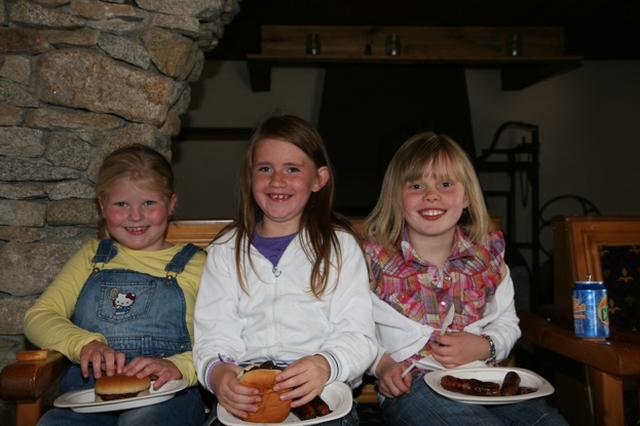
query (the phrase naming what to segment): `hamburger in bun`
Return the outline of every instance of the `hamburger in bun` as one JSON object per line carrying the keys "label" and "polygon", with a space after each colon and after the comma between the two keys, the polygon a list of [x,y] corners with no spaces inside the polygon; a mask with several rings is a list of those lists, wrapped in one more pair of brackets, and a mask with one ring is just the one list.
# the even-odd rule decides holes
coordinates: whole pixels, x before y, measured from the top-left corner
{"label": "hamburger in bun", "polygon": [[104,375],[95,381],[94,389],[96,402],[118,400],[140,396],[149,395],[150,391],[151,382],[149,377],[139,378],[133,376],[117,375],[109,376]]}
{"label": "hamburger in bun", "polygon": [[248,412],[248,417],[244,421],[259,423],[279,423],[285,420],[291,411],[290,405],[291,401],[281,401],[279,398],[280,394],[287,391],[287,389],[276,392],[272,389],[275,383],[275,376],[282,371],[270,361],[264,363],[251,365],[247,367],[242,371],[237,376],[240,383],[246,386],[258,389],[261,400],[258,404],[259,409],[256,413]]}

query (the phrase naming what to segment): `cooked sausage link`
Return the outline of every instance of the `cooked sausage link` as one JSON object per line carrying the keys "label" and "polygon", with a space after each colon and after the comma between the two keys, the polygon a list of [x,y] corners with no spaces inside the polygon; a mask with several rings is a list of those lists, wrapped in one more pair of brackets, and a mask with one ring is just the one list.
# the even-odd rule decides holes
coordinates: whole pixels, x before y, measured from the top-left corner
{"label": "cooked sausage link", "polygon": [[448,375],[442,377],[441,384],[444,389],[455,392],[476,396],[500,396],[500,384],[492,382],[486,382],[475,379],[463,379]]}
{"label": "cooked sausage link", "polygon": [[317,396],[308,403],[302,406],[298,407],[292,409],[292,411],[299,419],[303,420],[307,420],[312,419],[317,417],[321,417],[331,413],[332,411],[328,405],[320,396]]}
{"label": "cooked sausage link", "polygon": [[307,420],[315,418],[316,414],[314,409],[311,403],[308,403],[301,406],[292,409],[293,414],[301,420]]}
{"label": "cooked sausage link", "polygon": [[514,371],[509,371],[505,376],[501,387],[500,394],[502,396],[511,396],[518,395],[519,391],[519,388],[521,380],[520,376]]}
{"label": "cooked sausage link", "polygon": [[332,411],[328,405],[320,396],[316,396],[310,403],[312,406],[317,417],[321,417],[331,413]]}

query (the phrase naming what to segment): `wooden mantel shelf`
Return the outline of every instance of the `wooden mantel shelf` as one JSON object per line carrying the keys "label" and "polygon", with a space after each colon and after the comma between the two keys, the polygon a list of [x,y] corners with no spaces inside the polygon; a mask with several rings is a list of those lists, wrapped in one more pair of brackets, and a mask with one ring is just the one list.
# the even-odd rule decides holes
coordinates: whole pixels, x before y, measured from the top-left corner
{"label": "wooden mantel shelf", "polygon": [[[580,56],[564,56],[564,30],[559,27],[377,27],[355,26],[280,26],[266,25],[262,27],[261,54],[248,54],[247,59],[253,91],[269,91],[271,83],[271,68],[276,67],[319,67],[338,66],[342,64],[383,65],[413,65],[417,64],[444,65],[458,64],[470,67],[498,67],[502,71],[502,90],[520,90],[547,78],[579,67],[584,59]],[[320,41],[320,52],[316,54],[307,54],[306,43],[308,34],[317,34]],[[392,33],[399,39],[399,51],[397,55],[388,55],[387,40]],[[514,35],[518,40],[518,55],[513,56],[511,52]]]}

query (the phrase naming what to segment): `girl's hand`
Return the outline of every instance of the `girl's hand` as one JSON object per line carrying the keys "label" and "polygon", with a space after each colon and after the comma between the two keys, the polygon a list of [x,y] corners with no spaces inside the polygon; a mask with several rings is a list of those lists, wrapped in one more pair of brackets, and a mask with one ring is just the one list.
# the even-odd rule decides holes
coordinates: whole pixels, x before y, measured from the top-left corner
{"label": "girl's hand", "polygon": [[406,369],[403,365],[394,361],[388,354],[384,354],[380,360],[376,368],[376,374],[378,378],[378,384],[379,392],[383,394],[385,397],[394,398],[410,392],[412,381],[411,373],[401,378],[402,372]]}
{"label": "girl's hand", "polygon": [[330,366],[326,359],[320,355],[314,355],[299,359],[293,362],[279,374],[275,376],[276,384],[273,391],[278,391],[288,388],[293,389],[283,393],[280,397],[282,400],[293,399],[291,406],[293,408],[301,406],[311,401],[315,396],[320,395],[326,384],[330,376]]}
{"label": "girl's hand", "polygon": [[435,336],[435,339],[438,344],[430,341],[429,347],[435,360],[439,362],[446,368],[451,368],[477,360],[487,360],[490,356],[488,341],[484,337],[464,332],[457,332],[448,334]]}
{"label": "girl's hand", "polygon": [[209,381],[219,404],[220,404],[230,413],[242,419],[247,418],[247,412],[257,412],[258,408],[257,403],[261,400],[257,389],[248,387],[240,384],[237,378],[237,374],[242,371],[241,367],[231,364],[220,364],[213,369],[210,374]]}
{"label": "girl's hand", "polygon": [[92,341],[84,346],[80,353],[80,365],[82,376],[87,379],[90,373],[89,371],[90,365],[93,370],[93,375],[95,379],[101,378],[104,371],[107,376],[111,376],[115,373],[122,373],[125,362],[125,354],[116,351],[106,344],[98,341]]}
{"label": "girl's hand", "polygon": [[137,357],[124,367],[123,372],[126,375],[131,376],[135,376],[139,378],[150,376],[155,379],[153,387],[156,390],[162,387],[167,382],[173,380],[179,380],[183,377],[181,372],[174,363],[166,359],[150,358]]}

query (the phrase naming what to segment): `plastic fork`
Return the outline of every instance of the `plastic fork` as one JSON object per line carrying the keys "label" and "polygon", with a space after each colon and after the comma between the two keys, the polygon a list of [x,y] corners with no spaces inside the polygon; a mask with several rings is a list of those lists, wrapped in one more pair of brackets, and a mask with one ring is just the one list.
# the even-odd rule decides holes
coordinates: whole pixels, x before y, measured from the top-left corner
{"label": "plastic fork", "polygon": [[[440,335],[442,335],[446,333],[449,327],[452,323],[454,318],[455,312],[455,305],[452,304],[450,307],[448,312],[441,326]],[[403,371],[400,378],[404,378],[416,365],[416,362],[412,360],[412,364]]]}
{"label": "plastic fork", "polygon": [[454,318],[455,312],[455,305],[452,304],[441,326],[440,332],[440,336],[446,333],[449,327],[452,323]]}

